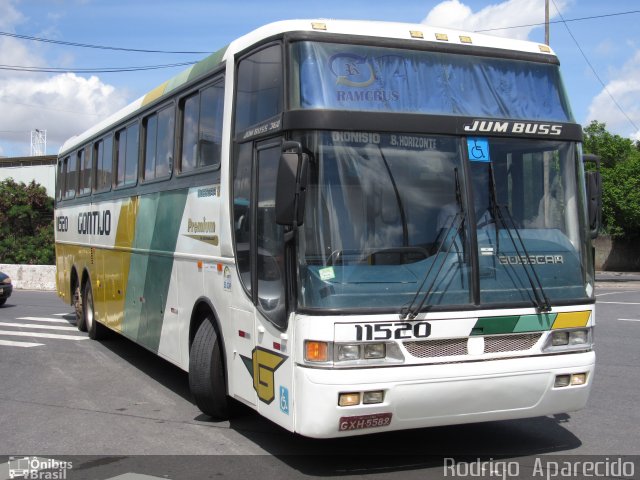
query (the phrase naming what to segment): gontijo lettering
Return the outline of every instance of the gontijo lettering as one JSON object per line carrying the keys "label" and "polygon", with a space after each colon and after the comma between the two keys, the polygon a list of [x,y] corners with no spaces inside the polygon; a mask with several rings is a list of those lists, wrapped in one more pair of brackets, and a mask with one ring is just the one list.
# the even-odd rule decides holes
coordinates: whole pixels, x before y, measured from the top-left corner
{"label": "gontijo lettering", "polygon": [[85,212],[78,214],[77,229],[79,234],[104,235],[110,235],[111,231],[111,214],[110,210],[99,211],[98,209],[93,211]]}

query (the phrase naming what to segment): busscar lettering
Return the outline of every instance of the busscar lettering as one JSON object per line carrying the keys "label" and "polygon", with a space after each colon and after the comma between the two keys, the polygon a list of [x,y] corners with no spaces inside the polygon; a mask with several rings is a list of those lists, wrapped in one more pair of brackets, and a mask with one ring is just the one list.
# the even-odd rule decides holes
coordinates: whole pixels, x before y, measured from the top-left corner
{"label": "busscar lettering", "polygon": [[501,265],[517,265],[521,264],[530,265],[537,265],[560,264],[564,264],[564,257],[561,255],[534,255],[526,256],[522,255],[518,256],[510,255],[499,255],[498,258]]}
{"label": "busscar lettering", "polygon": [[495,133],[529,135],[534,135],[557,136],[562,134],[563,125],[557,124],[549,124],[533,122],[494,121],[488,120],[475,120],[470,124],[465,124],[463,128],[465,132],[472,133]]}
{"label": "busscar lettering", "polygon": [[78,234],[99,235],[110,235],[111,229],[111,214],[110,210],[101,211],[97,210],[93,210],[95,211],[83,212],[78,215],[77,226]]}

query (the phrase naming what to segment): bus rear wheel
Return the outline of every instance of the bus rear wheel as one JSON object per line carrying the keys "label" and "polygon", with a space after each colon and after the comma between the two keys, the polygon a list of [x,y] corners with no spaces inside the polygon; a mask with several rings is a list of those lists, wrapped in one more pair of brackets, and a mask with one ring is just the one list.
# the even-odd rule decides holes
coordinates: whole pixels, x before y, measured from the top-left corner
{"label": "bus rear wheel", "polygon": [[189,383],[191,392],[199,409],[204,413],[215,419],[222,420],[229,419],[229,407],[225,384],[225,375],[219,339],[212,322],[212,318],[207,317],[198,328],[191,348],[189,362]]}
{"label": "bus rear wheel", "polygon": [[94,302],[93,298],[92,289],[90,281],[85,284],[82,300],[83,320],[85,327],[89,334],[89,337],[94,340],[99,340],[104,338],[106,332],[104,326],[97,322],[95,318]]}

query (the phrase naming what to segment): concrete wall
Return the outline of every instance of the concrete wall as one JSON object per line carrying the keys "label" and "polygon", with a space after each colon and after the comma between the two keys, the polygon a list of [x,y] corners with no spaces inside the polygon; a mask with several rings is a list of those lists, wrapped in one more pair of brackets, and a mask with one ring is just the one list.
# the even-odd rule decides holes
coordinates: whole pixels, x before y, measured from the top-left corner
{"label": "concrete wall", "polygon": [[13,286],[17,289],[38,290],[47,290],[56,291],[55,277],[56,267],[53,265],[22,265],[0,264],[0,270],[11,277]]}
{"label": "concrete wall", "polygon": [[640,241],[625,241],[615,240],[608,236],[600,236],[594,242],[596,252],[595,261],[596,270],[605,271],[636,272],[640,271]]}
{"label": "concrete wall", "polygon": [[7,178],[12,178],[17,182],[23,182],[27,184],[34,180],[45,188],[50,197],[55,198],[55,183],[56,165],[37,165],[33,166],[7,167],[0,168],[0,180],[3,180]]}

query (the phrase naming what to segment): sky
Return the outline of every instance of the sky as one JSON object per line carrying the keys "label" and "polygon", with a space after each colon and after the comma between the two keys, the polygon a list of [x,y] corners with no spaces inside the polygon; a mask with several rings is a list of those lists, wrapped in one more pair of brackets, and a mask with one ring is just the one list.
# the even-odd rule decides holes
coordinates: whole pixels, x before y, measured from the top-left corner
{"label": "sky", "polygon": [[[543,23],[545,0],[321,0],[238,0],[234,1],[206,0],[0,0],[0,156],[25,156],[30,154],[31,130],[47,130],[47,154],[55,154],[66,139],[85,130],[183,70],[185,66],[128,72],[71,73],[67,70],[117,68],[168,65],[198,60],[263,24],[278,20],[298,18],[332,18],[392,21],[427,24],[544,43],[544,26],[530,26]],[[640,141],[640,5],[637,0],[550,0],[550,44],[560,59],[562,75],[576,121],[584,126],[595,120],[606,123],[608,131]],[[131,49],[201,53],[152,53],[63,45],[55,42],[65,42]],[[47,73],[16,71],[14,67],[45,67],[54,71]],[[49,41],[27,40],[16,36],[38,37]]]}

